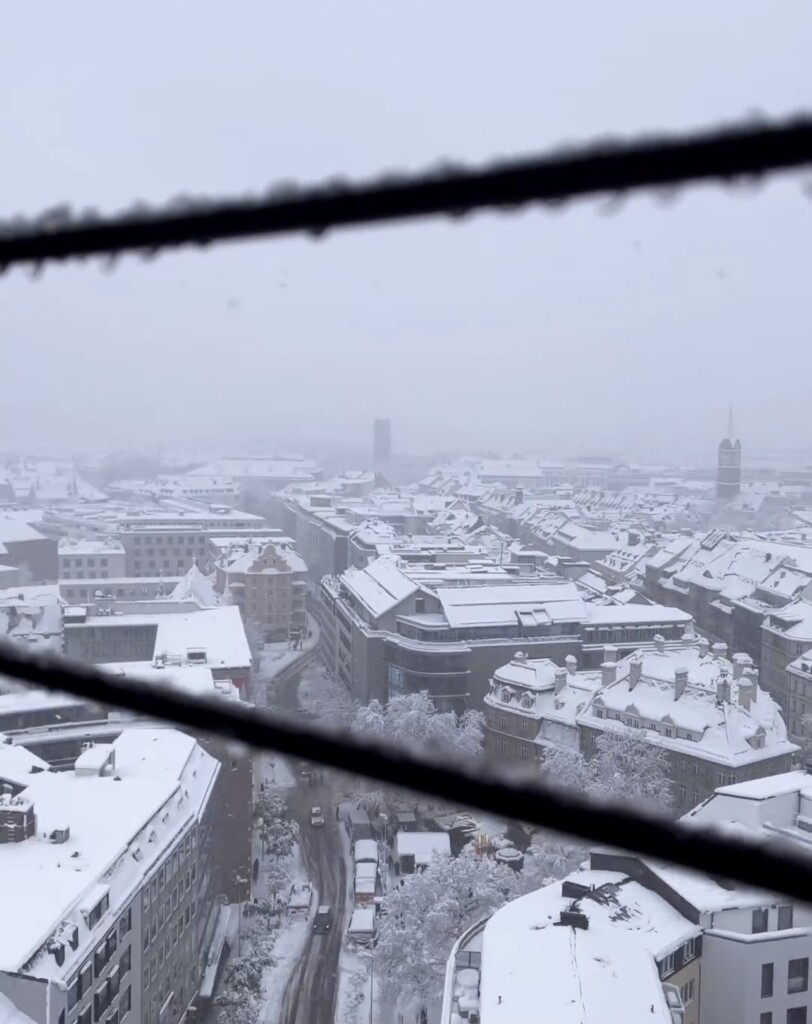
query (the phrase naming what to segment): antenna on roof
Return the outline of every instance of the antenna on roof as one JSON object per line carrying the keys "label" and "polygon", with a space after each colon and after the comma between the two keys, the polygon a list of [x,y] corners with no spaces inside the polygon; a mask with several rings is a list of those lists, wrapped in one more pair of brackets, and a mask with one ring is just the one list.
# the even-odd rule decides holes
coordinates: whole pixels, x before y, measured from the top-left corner
{"label": "antenna on roof", "polygon": [[728,413],[727,438],[732,442],[735,438],[735,426],[732,405],[730,405]]}

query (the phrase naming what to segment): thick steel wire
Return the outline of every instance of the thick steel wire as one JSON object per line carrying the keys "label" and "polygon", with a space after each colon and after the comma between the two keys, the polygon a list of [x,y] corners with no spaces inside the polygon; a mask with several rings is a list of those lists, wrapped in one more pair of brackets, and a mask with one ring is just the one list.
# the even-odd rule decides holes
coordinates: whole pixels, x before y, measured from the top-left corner
{"label": "thick steel wire", "polygon": [[100,255],[111,257],[135,251],[150,257],[163,249],[191,244],[205,246],[221,241],[300,233],[317,237],[334,228],[400,221],[438,215],[457,217],[484,209],[515,209],[533,203],[557,205],[579,197],[623,193],[644,188],[672,188],[700,182],[751,179],[812,164],[812,116],[802,116],[782,122],[728,126],[701,132],[666,135],[629,142],[605,141],[543,157],[528,157],[499,163],[481,170],[447,166],[420,174],[384,177],[367,184],[332,182],[317,187],[279,186],[260,196],[246,199],[199,200],[183,198],[160,210],[139,204],[118,216],[102,219],[96,214],[75,214],[66,206],[54,208],[33,219],[18,218],[0,223],[0,271],[18,265],[40,266],[48,262]]}
{"label": "thick steel wire", "polygon": [[65,659],[34,657],[8,642],[0,643],[0,672],[40,687],[63,692],[262,749],[309,760],[345,772],[427,794],[568,835],[590,843],[617,847],[804,901],[812,899],[812,860],[789,848],[765,843],[749,843],[637,813],[619,805],[601,805],[578,795],[537,784],[509,783],[493,775],[470,772],[451,763],[417,756],[406,749],[359,736],[329,732],[302,722],[271,715],[240,702],[191,697],[178,688],[112,676]]}

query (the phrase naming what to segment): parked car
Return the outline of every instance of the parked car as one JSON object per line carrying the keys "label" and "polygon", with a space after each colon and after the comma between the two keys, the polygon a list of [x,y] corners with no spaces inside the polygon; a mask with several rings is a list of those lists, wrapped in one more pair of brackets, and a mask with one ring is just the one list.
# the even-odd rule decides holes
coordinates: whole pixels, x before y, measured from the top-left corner
{"label": "parked car", "polygon": [[310,817],[311,825],[315,827],[324,826],[325,820],[323,812],[320,807],[313,807],[311,810],[311,815]]}
{"label": "parked car", "polygon": [[325,934],[331,930],[332,918],[332,910],[330,906],[324,905],[318,907],[313,924],[313,932],[320,934]]}

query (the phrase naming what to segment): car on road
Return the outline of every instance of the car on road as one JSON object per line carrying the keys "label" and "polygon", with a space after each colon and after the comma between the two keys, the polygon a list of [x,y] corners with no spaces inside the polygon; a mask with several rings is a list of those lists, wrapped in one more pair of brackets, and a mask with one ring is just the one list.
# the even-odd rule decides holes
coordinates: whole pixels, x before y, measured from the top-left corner
{"label": "car on road", "polygon": [[325,934],[331,930],[332,918],[332,911],[331,906],[323,905],[318,907],[313,924],[313,931],[318,934]]}
{"label": "car on road", "polygon": [[311,826],[317,827],[324,826],[325,820],[323,812],[320,807],[312,807],[310,816]]}
{"label": "car on road", "polygon": [[299,772],[300,776],[307,779],[311,778],[312,774],[312,769],[309,764],[305,763],[301,763],[299,767]]}

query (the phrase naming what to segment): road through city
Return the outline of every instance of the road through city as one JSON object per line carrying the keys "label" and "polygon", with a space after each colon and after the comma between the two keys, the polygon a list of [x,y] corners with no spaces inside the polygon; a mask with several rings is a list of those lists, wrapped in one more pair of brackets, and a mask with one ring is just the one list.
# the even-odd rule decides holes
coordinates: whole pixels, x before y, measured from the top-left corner
{"label": "road through city", "polygon": [[[316,891],[316,900],[319,905],[329,905],[332,911],[332,924],[329,933],[319,935],[310,930],[301,958],[291,974],[283,996],[279,1024],[333,1024],[336,1010],[339,959],[343,937],[346,896],[346,871],[338,823],[336,819],[334,796],[327,774],[315,769],[312,776],[304,776],[297,772],[297,785],[289,797],[289,804],[300,826],[302,860]],[[297,702],[296,696],[301,675],[300,670],[279,681],[278,700],[288,710],[295,710]],[[325,825],[315,828],[310,822],[310,813],[313,806],[320,806],[324,813]]]}

